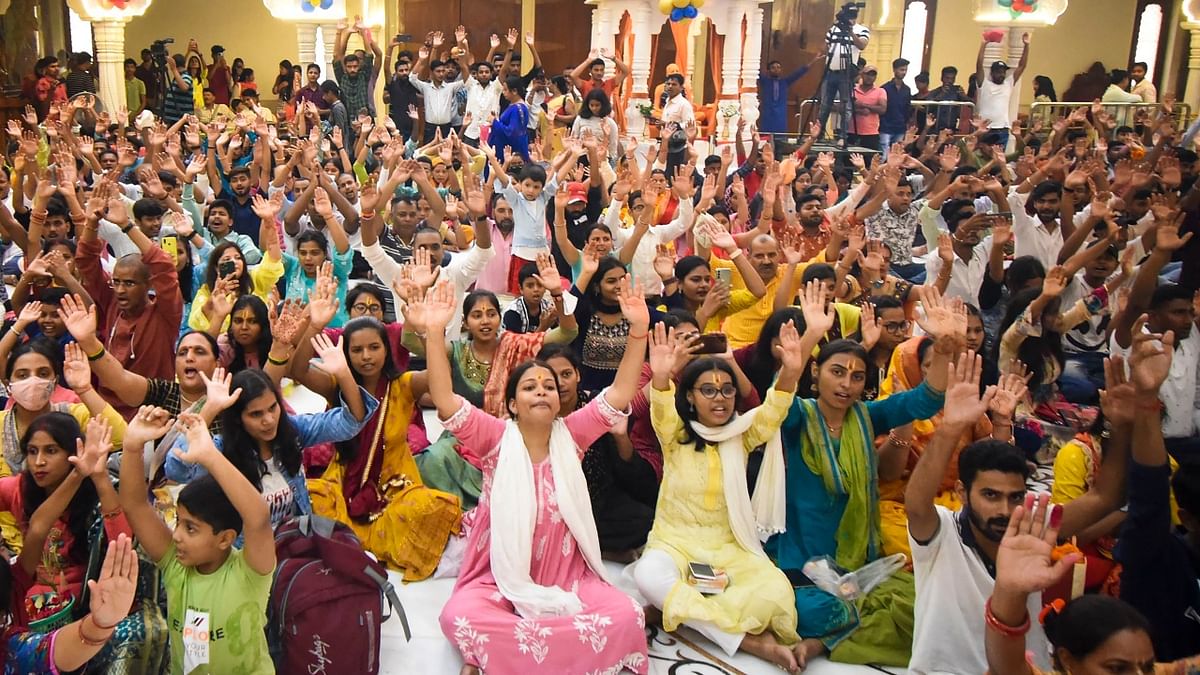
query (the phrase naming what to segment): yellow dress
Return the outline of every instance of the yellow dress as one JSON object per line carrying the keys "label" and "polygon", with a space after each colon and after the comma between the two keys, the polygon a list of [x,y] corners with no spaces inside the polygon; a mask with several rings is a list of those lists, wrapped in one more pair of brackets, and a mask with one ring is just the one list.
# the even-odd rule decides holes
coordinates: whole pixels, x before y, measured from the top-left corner
{"label": "yellow dress", "polygon": [[[670,591],[663,606],[663,627],[671,632],[687,620],[709,621],[725,632],[759,634],[768,629],[785,645],[798,642],[796,605],[792,587],[786,576],[766,557],[748,551],[737,543],[729,523],[718,447],[708,443],[701,452],[692,444],[680,444],[684,424],[676,412],[673,385],[670,391],[650,390],[651,418],[662,449],[664,466],[655,519],[646,548],[668,553],[686,580],[689,562],[701,562],[726,570],[730,585],[721,593],[705,597],[681,579]],[[742,437],[747,452],[764,443],[782,426],[794,394],[769,390],[755,423]]]}
{"label": "yellow dress", "polygon": [[[260,264],[250,267],[249,273],[253,287],[252,292],[266,303],[270,292],[278,280],[283,277],[285,271],[282,259],[273,260],[265,256]],[[211,294],[211,289],[205,284],[198,289],[192,302],[188,325],[192,330],[204,332],[210,328],[211,322],[209,318],[203,311],[203,307]],[[228,331],[230,319],[226,317],[221,331]]]}
{"label": "yellow dress", "polygon": [[348,466],[336,454],[322,476],[307,481],[314,513],[337,520],[351,527],[364,547],[388,567],[402,571],[406,582],[427,578],[435,571],[450,535],[459,532],[461,509],[458,497],[424,486],[417,466],[409,449],[407,435],[415,403],[411,386],[411,373],[405,373],[390,383],[375,420],[368,423],[361,433],[358,453],[383,452],[382,465],[375,488],[382,499],[383,508],[364,519],[350,517],[343,488]]}

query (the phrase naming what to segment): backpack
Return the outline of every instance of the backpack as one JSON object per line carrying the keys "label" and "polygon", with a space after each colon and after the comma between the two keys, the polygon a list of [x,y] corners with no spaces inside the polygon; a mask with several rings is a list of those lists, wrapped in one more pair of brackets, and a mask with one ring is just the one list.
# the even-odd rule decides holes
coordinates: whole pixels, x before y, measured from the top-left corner
{"label": "backpack", "polygon": [[286,673],[357,673],[375,675],[379,670],[381,623],[391,617],[391,612],[385,615],[384,598],[400,619],[406,640],[412,639],[405,613],[383,566],[367,555],[353,531],[347,525],[312,514],[280,523],[275,535],[277,563],[269,599],[267,632],[268,644],[277,672]]}

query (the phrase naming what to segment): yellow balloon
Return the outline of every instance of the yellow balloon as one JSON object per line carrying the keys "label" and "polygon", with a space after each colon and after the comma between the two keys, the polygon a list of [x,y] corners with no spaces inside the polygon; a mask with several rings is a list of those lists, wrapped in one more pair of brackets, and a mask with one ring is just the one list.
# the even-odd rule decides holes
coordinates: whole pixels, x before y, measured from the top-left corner
{"label": "yellow balloon", "polygon": [[681,8],[688,6],[691,2],[691,0],[673,0],[674,7]]}
{"label": "yellow balloon", "polygon": [[665,14],[669,14],[674,7],[673,0],[660,0],[659,3],[660,11]]}
{"label": "yellow balloon", "polygon": [[705,2],[705,0],[692,0],[691,4],[697,8],[698,9],[702,8]]}

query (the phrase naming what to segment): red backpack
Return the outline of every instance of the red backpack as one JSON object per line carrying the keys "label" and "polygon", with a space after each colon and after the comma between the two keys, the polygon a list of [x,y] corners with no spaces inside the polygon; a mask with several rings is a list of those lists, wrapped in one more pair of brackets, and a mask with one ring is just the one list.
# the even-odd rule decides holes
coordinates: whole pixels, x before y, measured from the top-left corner
{"label": "red backpack", "polygon": [[400,619],[406,639],[411,639],[410,629],[403,609],[384,567],[367,555],[351,529],[347,525],[319,516],[313,515],[291,519],[279,525],[275,535],[277,563],[269,601],[267,635],[271,654],[278,673],[358,673],[374,675],[379,671],[381,623],[392,616],[385,613],[385,600]]}

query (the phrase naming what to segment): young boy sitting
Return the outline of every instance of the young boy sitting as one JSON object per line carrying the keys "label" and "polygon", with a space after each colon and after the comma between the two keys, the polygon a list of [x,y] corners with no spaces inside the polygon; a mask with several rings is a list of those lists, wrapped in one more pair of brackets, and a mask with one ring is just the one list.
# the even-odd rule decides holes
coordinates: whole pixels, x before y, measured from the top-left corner
{"label": "young boy sitting", "polygon": [[550,329],[557,322],[557,315],[552,301],[546,295],[544,287],[537,275],[538,271],[537,263],[530,262],[523,265],[519,271],[520,295],[512,301],[505,310],[502,318],[504,330],[516,333],[542,332]]}
{"label": "young boy sitting", "polygon": [[[216,448],[203,419],[188,413],[179,417],[179,424],[188,441],[187,452],[175,451],[182,460],[203,466],[210,475],[187,483],[177,498],[177,522],[173,533],[149,504],[143,456],[140,452],[123,453],[120,472],[120,502],[128,521],[147,554],[158,563],[168,595],[168,619],[170,634],[172,675],[239,672],[248,675],[274,674],[264,632],[269,593],[276,561],[268,507],[259,492]],[[164,409],[144,405],[129,423],[127,431],[134,433],[128,447],[137,448],[162,437],[175,423]],[[245,533],[245,545],[241,551],[232,547],[240,531]]]}

